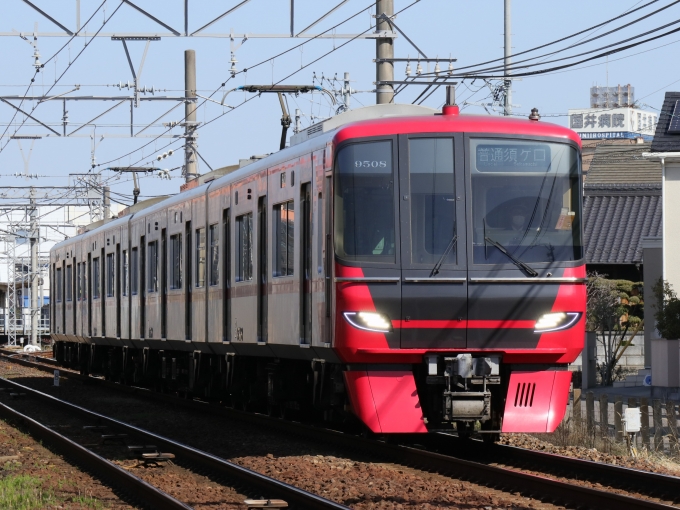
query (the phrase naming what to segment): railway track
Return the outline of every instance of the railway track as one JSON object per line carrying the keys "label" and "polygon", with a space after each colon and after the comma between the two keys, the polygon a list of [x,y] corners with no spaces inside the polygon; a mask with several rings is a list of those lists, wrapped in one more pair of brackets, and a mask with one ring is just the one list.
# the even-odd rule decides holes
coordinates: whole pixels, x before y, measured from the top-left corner
{"label": "railway track", "polygon": [[[233,486],[244,487],[254,495],[264,495],[268,499],[280,498],[293,508],[328,510],[348,509],[345,506],[199,450],[170,439],[59,399],[4,378],[0,378],[0,386],[14,391],[16,395],[40,399],[42,403],[79,416],[94,424],[92,428],[117,432],[103,435],[102,439],[114,440],[131,439],[142,445],[154,445],[153,449],[162,450],[190,465],[194,471],[213,473]],[[101,473],[115,485],[154,508],[187,509],[191,507],[169,495],[74,441],[5,404],[0,402],[0,415],[23,424],[36,438],[55,446],[64,454],[75,459],[94,472]],[[146,457],[153,461],[156,457]]]}
{"label": "railway track", "polygon": [[[394,463],[436,472],[488,486],[563,505],[590,508],[665,509],[678,507],[671,504],[680,492],[680,478],[616,466],[502,445],[485,445],[480,442],[465,442],[446,434],[422,435],[401,438],[400,444],[393,444],[317,427],[272,418],[262,415],[231,410],[221,406],[183,399],[86,377],[73,372],[64,372],[64,376],[93,381],[146,398],[162,400],[213,415],[218,414],[248,423],[266,426],[288,434],[293,434],[356,451],[366,452]],[[50,372],[54,370],[54,366],[13,358],[15,362]],[[45,394],[39,398],[54,398]],[[0,357],[7,359],[3,353]]]}

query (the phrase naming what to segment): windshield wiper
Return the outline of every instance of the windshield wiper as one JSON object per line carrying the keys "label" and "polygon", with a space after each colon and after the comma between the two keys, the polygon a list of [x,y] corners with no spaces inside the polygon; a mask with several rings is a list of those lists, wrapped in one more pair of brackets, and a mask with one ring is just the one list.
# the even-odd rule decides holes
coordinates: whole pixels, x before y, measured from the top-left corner
{"label": "windshield wiper", "polygon": [[539,273],[525,263],[515,257],[509,253],[505,247],[496,241],[486,236],[484,240],[491,244],[513,261],[514,264],[527,272],[531,277],[537,277]]}
{"label": "windshield wiper", "polygon": [[430,277],[432,277],[439,273],[439,270],[445,259],[453,248],[457,243],[458,234],[454,234],[452,238],[447,247],[436,263],[431,272]]}

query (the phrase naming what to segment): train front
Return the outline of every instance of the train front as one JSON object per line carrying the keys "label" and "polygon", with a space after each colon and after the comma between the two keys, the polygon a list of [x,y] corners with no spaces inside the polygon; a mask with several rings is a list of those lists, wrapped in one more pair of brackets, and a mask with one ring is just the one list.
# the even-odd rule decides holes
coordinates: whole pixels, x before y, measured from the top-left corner
{"label": "train front", "polygon": [[562,420],[568,400],[571,377],[567,364],[574,361],[584,346],[586,294],[581,225],[581,187],[580,147],[576,135],[567,129],[540,122],[443,115],[424,121],[384,121],[347,129],[336,137],[333,189],[334,309],[334,347],[346,365],[345,382],[353,412],[375,433],[407,433],[457,429],[462,436],[479,429],[491,441],[501,432],[552,432]]}

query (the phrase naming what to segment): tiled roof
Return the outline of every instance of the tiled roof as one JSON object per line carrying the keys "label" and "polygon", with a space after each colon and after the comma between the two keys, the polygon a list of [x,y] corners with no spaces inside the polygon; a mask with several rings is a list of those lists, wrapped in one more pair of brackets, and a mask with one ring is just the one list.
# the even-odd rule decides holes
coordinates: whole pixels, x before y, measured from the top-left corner
{"label": "tiled roof", "polygon": [[651,151],[651,143],[641,143],[630,145],[598,145],[585,181],[586,186],[606,184],[625,184],[660,183],[662,175],[660,162],[642,158],[642,153]]}
{"label": "tiled roof", "polygon": [[642,237],[651,236],[661,236],[662,217],[661,204],[661,183],[657,184],[625,185],[620,184],[598,185],[590,185],[585,188],[584,205],[584,241],[586,249],[586,263],[591,264],[633,264],[642,262]]}
{"label": "tiled roof", "polygon": [[680,152],[680,134],[668,134],[667,132],[673,112],[675,107],[676,101],[680,100],[680,92],[666,92],[664,101],[659,118],[651,149],[652,152]]}

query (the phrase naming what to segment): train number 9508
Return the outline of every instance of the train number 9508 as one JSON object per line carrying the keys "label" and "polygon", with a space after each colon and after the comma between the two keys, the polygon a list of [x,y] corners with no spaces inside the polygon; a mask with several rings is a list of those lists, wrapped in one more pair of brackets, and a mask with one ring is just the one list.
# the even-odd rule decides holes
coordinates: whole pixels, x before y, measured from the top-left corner
{"label": "train number 9508", "polygon": [[362,161],[355,161],[355,168],[387,168],[387,161],[369,160],[364,160]]}

